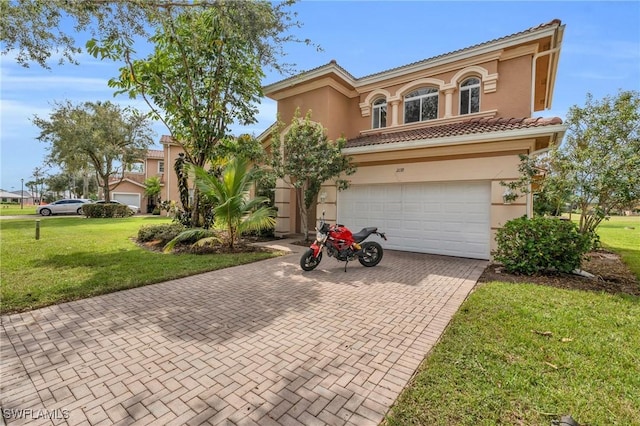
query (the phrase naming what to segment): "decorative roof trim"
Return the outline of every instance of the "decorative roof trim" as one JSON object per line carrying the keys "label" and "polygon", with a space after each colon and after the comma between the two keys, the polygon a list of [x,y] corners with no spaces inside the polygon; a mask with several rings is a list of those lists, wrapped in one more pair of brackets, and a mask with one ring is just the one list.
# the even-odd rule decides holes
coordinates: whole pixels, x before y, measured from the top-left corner
{"label": "decorative roof trim", "polygon": [[[354,98],[358,96],[358,92],[349,88],[332,78],[327,76],[311,81],[305,84],[293,85],[282,89],[275,94],[271,94],[270,98],[277,101],[295,95],[326,87],[330,87],[349,98]],[[299,83],[306,83],[306,79]]]}
{"label": "decorative roof trim", "polygon": [[[109,187],[111,187],[115,188],[121,184],[125,182],[131,183],[140,187],[145,188],[145,185],[128,178],[124,178],[123,180],[119,181],[114,181],[109,183]],[[163,186],[163,184],[160,185]]]}
{"label": "decorative roof trim", "polygon": [[326,75],[333,74],[337,76],[350,86],[354,87],[356,79],[336,62],[334,59],[329,63],[318,67],[269,85],[263,86],[263,91],[265,95],[268,95],[278,91],[293,87],[300,84]]}
{"label": "decorative roof trim", "polygon": [[262,143],[271,135],[273,131],[276,127],[278,123],[277,122],[272,123],[268,128],[258,135],[256,139]]}

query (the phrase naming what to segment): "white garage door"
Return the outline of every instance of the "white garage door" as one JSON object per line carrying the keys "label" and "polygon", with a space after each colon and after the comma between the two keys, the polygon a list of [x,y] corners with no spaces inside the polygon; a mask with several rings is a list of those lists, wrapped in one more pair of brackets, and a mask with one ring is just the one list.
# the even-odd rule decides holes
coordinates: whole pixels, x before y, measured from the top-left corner
{"label": "white garage door", "polygon": [[111,198],[123,204],[132,205],[140,207],[140,195],[138,194],[113,193]]}
{"label": "white garage door", "polygon": [[387,235],[388,241],[381,243],[386,248],[407,251],[483,259],[490,259],[490,184],[486,182],[445,182],[436,183],[387,184],[383,185],[354,185],[344,191],[339,192],[338,201],[338,223],[344,224],[355,232],[366,226],[376,226]]}

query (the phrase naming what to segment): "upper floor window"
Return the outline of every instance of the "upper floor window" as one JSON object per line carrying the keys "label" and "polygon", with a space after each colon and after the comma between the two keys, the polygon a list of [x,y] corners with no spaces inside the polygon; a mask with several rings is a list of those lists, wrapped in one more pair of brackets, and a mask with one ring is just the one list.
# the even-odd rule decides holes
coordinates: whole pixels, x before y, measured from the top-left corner
{"label": "upper floor window", "polygon": [[136,163],[132,163],[127,166],[127,171],[133,173],[140,173],[140,174],[144,173],[144,163],[140,162],[134,162]]}
{"label": "upper floor window", "polygon": [[162,160],[161,159],[158,163],[158,172],[159,174],[163,174],[164,172],[164,161]]}
{"label": "upper floor window", "polygon": [[460,87],[460,115],[479,112],[480,90],[480,79],[473,77],[465,80]]}
{"label": "upper floor window", "polygon": [[381,128],[386,127],[387,104],[385,98],[381,98],[373,102],[373,119],[372,128]]}
{"label": "upper floor window", "polygon": [[422,121],[436,119],[438,116],[438,89],[434,88],[422,88],[411,92],[404,97],[404,122],[407,123]]}

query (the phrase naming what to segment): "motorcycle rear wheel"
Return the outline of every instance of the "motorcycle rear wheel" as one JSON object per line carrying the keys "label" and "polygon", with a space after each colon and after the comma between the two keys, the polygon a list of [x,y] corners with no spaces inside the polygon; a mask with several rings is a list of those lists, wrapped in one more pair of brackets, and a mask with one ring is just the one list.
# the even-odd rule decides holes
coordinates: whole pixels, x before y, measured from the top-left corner
{"label": "motorcycle rear wheel", "polygon": [[308,249],[302,256],[300,260],[300,264],[301,268],[305,271],[310,271],[316,268],[320,262],[322,258],[322,251],[320,251],[317,257],[314,257],[314,253],[313,249]]}
{"label": "motorcycle rear wheel", "polygon": [[382,260],[383,254],[383,249],[381,245],[376,242],[370,241],[362,244],[362,255],[358,259],[361,264],[366,267],[371,267],[375,266]]}

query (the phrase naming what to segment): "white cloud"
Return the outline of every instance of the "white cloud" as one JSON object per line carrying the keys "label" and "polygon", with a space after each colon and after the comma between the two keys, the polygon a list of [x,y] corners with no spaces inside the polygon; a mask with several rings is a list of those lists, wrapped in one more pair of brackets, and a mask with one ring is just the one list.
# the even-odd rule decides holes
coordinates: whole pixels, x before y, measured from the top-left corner
{"label": "white cloud", "polygon": [[41,75],[37,76],[17,75],[4,69],[2,71],[2,79],[3,91],[20,91],[24,90],[33,91],[47,91],[53,88],[56,90],[70,89],[81,92],[104,92],[108,87],[108,79],[57,75]]}

